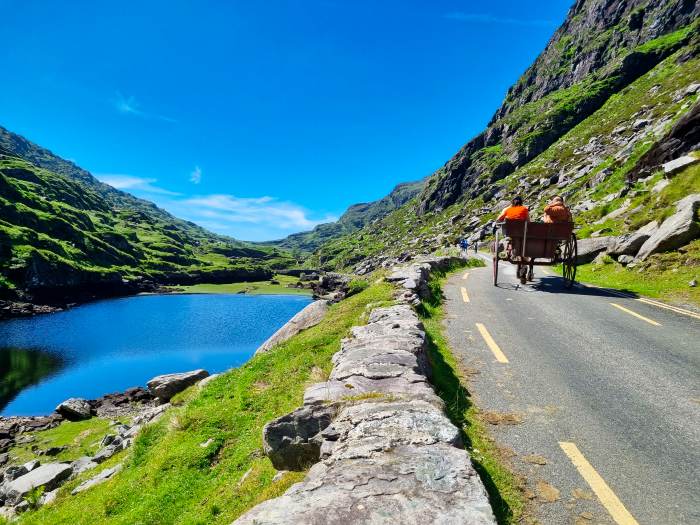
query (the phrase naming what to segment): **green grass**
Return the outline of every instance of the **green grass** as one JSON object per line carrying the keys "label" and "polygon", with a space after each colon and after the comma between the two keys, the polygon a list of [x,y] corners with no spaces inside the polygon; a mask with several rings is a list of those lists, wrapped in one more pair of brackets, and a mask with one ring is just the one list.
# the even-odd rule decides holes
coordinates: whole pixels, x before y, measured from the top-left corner
{"label": "green grass", "polygon": [[694,240],[681,251],[655,254],[639,265],[632,268],[625,267],[611,260],[604,264],[588,264],[577,267],[577,281],[604,287],[627,291],[681,305],[693,305],[700,308],[700,287],[690,287],[689,282],[694,279],[700,281],[700,240]]}
{"label": "green grass", "polygon": [[[442,302],[441,288],[447,276],[436,276],[431,279],[432,299],[422,303],[422,320],[429,340],[428,354],[432,369],[432,381],[437,392],[445,402],[448,416],[461,429],[463,439],[471,455],[475,467],[486,487],[497,521],[501,525],[521,523],[525,513],[525,501],[522,482],[507,466],[505,458],[486,430],[485,424],[480,419],[478,409],[473,403],[467,388],[467,380],[444,335],[442,325],[446,314]],[[479,266],[484,264],[472,263]]]}
{"label": "green grass", "polygon": [[[99,448],[100,441],[109,431],[111,420],[95,417],[88,420],[75,422],[64,422],[55,428],[44,431],[25,433],[24,436],[30,436],[34,439],[29,443],[14,446],[10,451],[11,460],[12,464],[21,464],[33,459],[39,459],[45,463],[51,461],[71,461],[83,456],[90,456],[95,454]],[[66,446],[66,450],[51,458],[39,456],[32,448],[36,447],[40,450],[45,450],[52,447],[62,447]]]}
{"label": "green grass", "polygon": [[[124,470],[104,484],[75,496],[67,496],[68,485],[55,504],[20,516],[21,524],[114,524],[135,525],[228,524],[259,502],[280,495],[292,484],[302,479],[305,473],[289,473],[276,482],[271,481],[276,472],[262,451],[262,428],[268,422],[299,407],[306,385],[325,379],[331,368],[330,357],[339,350],[341,338],[347,335],[349,328],[366,321],[367,305],[391,304],[393,287],[386,283],[375,283],[363,291],[331,307],[322,323],[301,333],[267,353],[256,356],[240,368],[229,371],[200,390],[195,386],[175,401],[181,404],[170,410],[161,421],[144,429],[129,453]],[[242,476],[250,471],[244,482]]]}
{"label": "green grass", "polygon": [[242,293],[256,295],[264,294],[305,295],[311,295],[312,290],[305,288],[288,287],[297,283],[298,279],[294,277],[283,275],[277,275],[272,278],[280,283],[278,284],[273,284],[269,281],[217,284],[209,284],[205,283],[188,286],[182,286],[178,287],[178,293],[227,294],[237,294]]}

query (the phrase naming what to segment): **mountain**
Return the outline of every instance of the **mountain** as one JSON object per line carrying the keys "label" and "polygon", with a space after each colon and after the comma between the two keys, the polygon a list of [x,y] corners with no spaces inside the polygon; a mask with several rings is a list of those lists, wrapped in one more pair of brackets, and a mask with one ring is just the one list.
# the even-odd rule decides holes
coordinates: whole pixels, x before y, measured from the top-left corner
{"label": "mountain", "polygon": [[254,245],[211,233],[195,224],[178,219],[151,203],[116,189],[97,180],[88,172],[0,126],[0,298],[29,300],[35,302],[59,302],[87,296],[127,293],[161,284],[185,284],[200,281],[216,282],[266,279],[272,275],[271,269],[286,266],[290,261],[287,254],[275,248]]}
{"label": "mountain", "polygon": [[[375,223],[322,245],[309,260],[309,264],[329,268],[347,267],[365,271],[404,255],[432,251],[455,243],[459,237],[483,238],[490,231],[488,227],[513,194],[521,194],[532,209],[540,209],[553,194],[563,194],[574,209],[581,237],[622,234],[633,230],[646,220],[666,214],[674,207],[671,198],[699,190],[695,167],[670,181],[670,185],[656,192],[650,191],[662,177],[656,165],[643,167],[643,156],[665,144],[674,143],[673,151],[676,156],[698,149],[692,132],[679,133],[673,127],[683,119],[696,123],[700,74],[698,16],[700,8],[696,2],[684,0],[649,1],[637,0],[578,0],[571,8],[565,22],[555,33],[542,53],[507,93],[505,99],[484,131],[471,140],[429,178],[422,194]],[[624,209],[616,215],[608,215],[619,208]]]}
{"label": "mountain", "polygon": [[398,184],[387,196],[379,200],[367,203],[354,204],[345,211],[338,221],[319,225],[310,231],[293,234],[283,239],[266,243],[296,252],[307,253],[313,252],[324,243],[355,231],[374,221],[381,219],[391,212],[401,207],[421,192],[425,186],[426,178],[419,181]]}

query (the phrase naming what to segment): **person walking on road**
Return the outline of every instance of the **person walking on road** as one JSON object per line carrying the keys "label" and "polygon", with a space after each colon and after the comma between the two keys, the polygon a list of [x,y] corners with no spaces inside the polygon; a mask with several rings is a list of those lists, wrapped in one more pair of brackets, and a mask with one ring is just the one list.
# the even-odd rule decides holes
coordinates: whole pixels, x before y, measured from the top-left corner
{"label": "person walking on road", "polygon": [[461,251],[461,256],[465,258],[467,257],[468,243],[467,239],[466,238],[462,238],[459,243],[459,244]]}

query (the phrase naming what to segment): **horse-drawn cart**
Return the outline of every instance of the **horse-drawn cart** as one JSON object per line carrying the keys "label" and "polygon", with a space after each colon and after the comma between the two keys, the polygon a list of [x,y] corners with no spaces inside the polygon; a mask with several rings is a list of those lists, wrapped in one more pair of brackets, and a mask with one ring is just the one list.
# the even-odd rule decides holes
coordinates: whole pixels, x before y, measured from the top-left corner
{"label": "horse-drawn cart", "polygon": [[577,242],[572,223],[540,223],[525,221],[507,220],[496,225],[501,227],[501,232],[496,228],[496,237],[492,248],[493,254],[493,279],[494,287],[498,282],[498,271],[499,261],[506,261],[517,265],[517,274],[522,284],[533,279],[533,267],[549,265],[562,264],[565,288],[569,288],[574,284],[576,274]]}

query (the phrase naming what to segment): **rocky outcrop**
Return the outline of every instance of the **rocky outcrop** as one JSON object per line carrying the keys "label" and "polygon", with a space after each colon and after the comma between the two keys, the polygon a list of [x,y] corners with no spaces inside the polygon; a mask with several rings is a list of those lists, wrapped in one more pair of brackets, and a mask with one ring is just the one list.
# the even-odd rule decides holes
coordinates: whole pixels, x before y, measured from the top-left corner
{"label": "rocky outcrop", "polygon": [[38,488],[42,488],[46,491],[50,491],[57,487],[71,475],[72,469],[70,465],[61,463],[52,463],[43,465],[15,479],[4,484],[0,488],[0,498],[2,498],[6,505],[18,505],[31,490]]}
{"label": "rocky outcrop", "polygon": [[321,322],[328,310],[328,301],[324,300],[319,300],[311,303],[299,312],[269,338],[256,350],[255,355],[269,351],[275,346],[287,340],[301,331],[316,325]]}
{"label": "rocky outcrop", "polygon": [[637,254],[637,258],[644,259],[654,253],[676,249],[686,244],[700,235],[700,227],[696,219],[697,211],[700,206],[700,194],[692,194],[682,199],[676,203],[676,213],[665,220],[653,234],[644,243]]}
{"label": "rocky outcrop", "polygon": [[210,375],[207,371],[202,369],[198,369],[192,371],[186,372],[160,375],[153,378],[146,383],[149,389],[159,402],[164,403],[170,400],[176,394]]}
{"label": "rocky outcrop", "polygon": [[92,418],[92,412],[91,407],[87,400],[79,398],[71,398],[62,402],[56,407],[55,411],[62,416],[70,421],[76,421]]}
{"label": "rocky outcrop", "polygon": [[403,290],[399,297],[404,301],[415,306],[420,303],[421,299],[429,298],[430,292],[428,285],[428,277],[432,271],[444,271],[453,265],[462,261],[462,259],[457,257],[443,257],[423,256],[415,260],[412,264],[399,266],[395,267],[386,280],[396,284]]}
{"label": "rocky outcrop", "polygon": [[592,238],[579,239],[577,242],[577,264],[583,264],[593,261],[597,255],[606,251],[612,245],[618,241],[615,237],[590,237]]}
{"label": "rocky outcrop", "polygon": [[71,491],[71,496],[87,490],[106,481],[110,478],[115,474],[121,471],[122,467],[122,464],[119,464],[113,467],[105,469],[95,476],[79,484],[76,488]]}
{"label": "rocky outcrop", "polygon": [[657,221],[652,221],[633,233],[616,238],[611,244],[607,252],[612,256],[631,256],[637,254],[644,243],[657,231],[659,226]]}
{"label": "rocky outcrop", "polygon": [[[265,449],[277,468],[300,469],[314,463],[304,481],[293,486],[281,497],[260,504],[238,519],[235,524],[256,524],[397,523],[444,523],[494,524],[495,520],[484,487],[474,469],[467,452],[461,448],[460,432],[443,413],[443,401],[436,395],[428,381],[430,370],[426,356],[426,337],[420,320],[408,304],[372,310],[367,325],[354,327],[349,338],[342,341],[340,351],[332,358],[334,366],[328,381],[311,386],[306,391],[302,408],[269,424],[264,433]],[[396,269],[394,282],[409,283],[416,294],[425,284],[428,272],[419,265],[413,270],[406,270],[404,279],[395,278],[402,269]]]}

